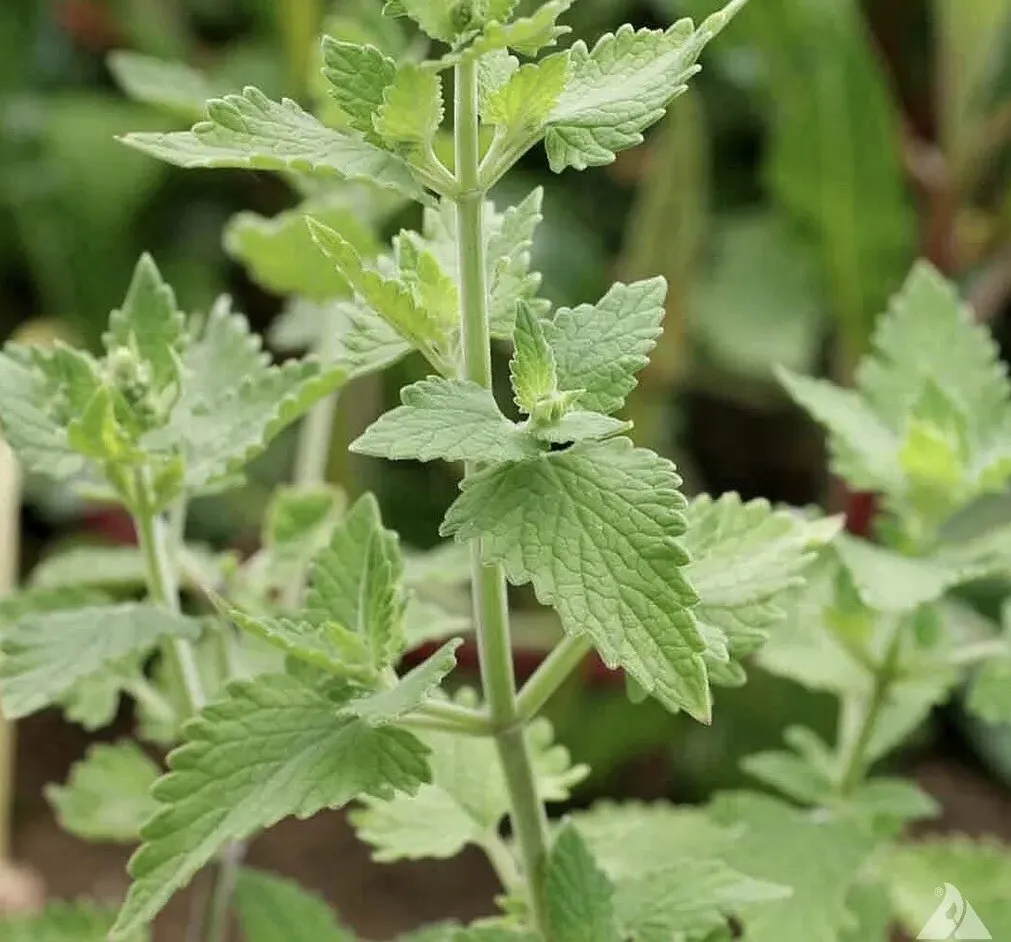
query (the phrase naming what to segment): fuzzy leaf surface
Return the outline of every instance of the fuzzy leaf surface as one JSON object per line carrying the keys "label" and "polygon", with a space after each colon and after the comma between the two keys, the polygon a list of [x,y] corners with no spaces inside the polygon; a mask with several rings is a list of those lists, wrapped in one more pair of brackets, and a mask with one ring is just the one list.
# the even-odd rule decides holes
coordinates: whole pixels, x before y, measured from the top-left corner
{"label": "fuzzy leaf surface", "polygon": [[322,42],[324,64],[323,74],[328,83],[328,90],[347,116],[349,125],[374,143],[378,143],[373,120],[383,103],[385,89],[393,82],[396,72],[396,62],[376,47],[340,41],[326,35]]}
{"label": "fuzzy leaf surface", "polygon": [[92,841],[134,842],[138,839],[141,827],[159,807],[151,792],[151,788],[160,774],[160,768],[132,741],[124,741],[114,744],[96,744],[89,748],[84,758],[73,766],[66,785],[48,785],[44,794],[53,807],[61,828],[82,839]]}
{"label": "fuzzy leaf surface", "polygon": [[2,642],[3,657],[0,661],[0,681],[5,715],[13,719],[29,715],[58,701],[79,682],[130,655],[148,651],[164,637],[196,638],[200,632],[199,622],[154,606],[141,604],[122,604],[27,615],[5,630]]}
{"label": "fuzzy leaf surface", "polygon": [[380,186],[397,190],[414,199],[422,198],[423,192],[406,165],[397,157],[360,138],[328,128],[289,98],[276,103],[254,87],[246,87],[243,92],[208,102],[206,120],[199,122],[188,132],[154,133],[131,133],[122,138],[123,142],[159,159],[184,168],[230,168],[304,172],[338,176],[355,181],[370,181]]}
{"label": "fuzzy leaf surface", "polygon": [[621,938],[614,907],[614,886],[598,866],[578,830],[571,824],[566,824],[557,836],[548,856],[546,875],[547,912],[552,934],[560,942],[620,942]]}
{"label": "fuzzy leaf surface", "polygon": [[700,721],[709,721],[711,700],[702,652],[706,645],[691,610],[698,599],[682,573],[688,558],[678,539],[685,531],[685,501],[678,489],[681,482],[671,463],[646,450],[634,448],[628,439],[619,438],[600,443],[586,443],[561,452],[487,470],[468,478],[444,522],[443,533],[461,540],[480,539],[485,561],[502,564],[513,584],[532,583],[540,601],[557,609],[566,632],[590,638],[608,666],[620,666],[671,710],[684,709]]}
{"label": "fuzzy leaf surface", "polygon": [[408,153],[423,152],[430,146],[442,122],[444,115],[441,78],[439,74],[412,63],[406,63],[397,67],[393,80],[384,90],[382,104],[374,118],[375,130],[383,141],[394,150]]}
{"label": "fuzzy leaf surface", "polygon": [[286,675],[267,675],[231,685],[227,698],[212,704],[184,729],[185,743],[169,756],[170,773],[155,786],[154,796],[163,806],[142,830],[143,845],[130,861],[133,882],[116,926],[115,939],[152,919],[172,896],[227,843],[244,838],[290,815],[305,819],[323,809],[340,807],[363,793],[388,798],[399,792],[412,793],[429,778],[426,747],[407,731],[391,728],[378,729],[339,713],[340,703]]}
{"label": "fuzzy leaf surface", "polygon": [[609,414],[618,410],[637,383],[635,375],[647,365],[649,356],[660,335],[667,289],[665,279],[656,278],[628,285],[615,284],[596,305],[583,304],[573,309],[560,308],[551,320],[544,322],[544,331],[556,361],[560,388],[568,390],[584,389],[578,405],[583,409]]}
{"label": "fuzzy leaf surface", "polygon": [[203,115],[205,102],[215,94],[211,83],[205,75],[182,62],[164,60],[125,49],[110,52],[107,62],[110,71],[122,90],[134,100],[159,107],[188,120],[197,121]]}
{"label": "fuzzy leaf surface", "polygon": [[[101,909],[87,902],[75,903],[52,902],[41,913],[0,919],[0,933],[5,942],[105,942],[115,914],[111,911]],[[123,937],[123,942],[147,942],[150,938],[150,933],[145,927]]]}
{"label": "fuzzy leaf surface", "polygon": [[472,382],[430,378],[404,388],[400,394],[403,405],[381,416],[367,431],[350,446],[353,452],[396,460],[492,461],[496,462],[521,460],[538,454],[537,445],[501,413],[490,391]]}

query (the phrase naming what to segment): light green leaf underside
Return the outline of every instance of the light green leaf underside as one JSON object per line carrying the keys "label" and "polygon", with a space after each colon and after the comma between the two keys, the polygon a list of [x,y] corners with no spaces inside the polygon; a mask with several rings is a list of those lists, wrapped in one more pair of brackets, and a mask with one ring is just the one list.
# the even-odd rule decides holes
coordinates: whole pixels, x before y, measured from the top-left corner
{"label": "light green leaf underside", "polygon": [[462,540],[480,538],[484,560],[503,564],[511,583],[532,583],[540,601],[557,609],[566,632],[590,638],[609,667],[621,666],[670,709],[685,709],[696,718],[708,722],[711,706],[706,669],[701,653],[706,647],[691,610],[697,599],[682,573],[688,558],[676,539],[684,533],[684,499],[678,490],[680,482],[672,464],[622,438],[576,446],[564,452],[480,472],[464,482],[462,494],[448,512],[442,532]]}
{"label": "light green leaf underside", "polygon": [[133,546],[87,545],[69,547],[43,559],[32,571],[29,578],[30,585],[42,589],[56,589],[70,587],[84,587],[103,588],[126,591],[134,591],[143,586],[146,580],[146,566],[140,550]]}
{"label": "light green leaf underside", "polygon": [[572,824],[566,824],[558,834],[548,856],[546,868],[546,885],[547,911],[552,937],[559,942],[621,942],[614,905],[614,887],[596,863],[579,832]]}
{"label": "light green leaf underside", "polygon": [[66,784],[46,786],[46,798],[53,807],[61,828],[82,839],[92,841],[134,842],[138,839],[141,826],[159,807],[151,793],[151,787],[161,773],[159,767],[132,741],[124,741],[114,744],[98,744],[91,746],[84,758],[73,766]]}
{"label": "light green leaf underside", "polygon": [[667,287],[665,279],[655,278],[629,285],[615,284],[596,305],[581,305],[575,309],[559,308],[552,320],[544,322],[544,332],[556,359],[559,388],[567,390],[585,389],[579,401],[580,408],[603,413],[613,413],[622,406],[627,395],[636,385],[635,375],[647,365],[649,356],[661,333]]}
{"label": "light green leaf underside", "polygon": [[[373,847],[373,856],[378,862],[426,858],[449,859],[462,851],[469,844],[481,844],[492,837],[509,809],[508,791],[492,740],[425,731],[417,735],[431,749],[429,760],[432,772],[432,783],[423,785],[414,796],[400,795],[389,801],[367,799],[351,814],[358,836]],[[526,731],[540,798],[551,803],[568,799],[571,789],[585,777],[587,768],[572,765],[567,749],[554,743],[550,722],[540,717]],[[474,705],[472,697],[466,705]]]}
{"label": "light green leaf underside", "polygon": [[182,453],[186,463],[186,482],[192,486],[203,486],[240,469],[262,451],[280,431],[307,411],[315,402],[338,387],[347,376],[340,367],[323,367],[315,360],[289,361],[281,365],[268,365],[268,357],[261,352],[261,340],[252,334],[245,318],[232,312],[226,303],[219,303],[212,309],[202,336],[185,351],[182,362],[183,390],[166,426],[149,433],[143,442],[150,449]]}
{"label": "light green leaf underside", "polygon": [[[52,902],[39,914],[0,918],[0,936],[7,942],[106,942],[108,932],[112,924],[114,915],[112,911],[100,908],[89,902],[72,903]],[[141,928],[123,937],[123,942],[148,942],[150,935],[148,928]]]}
{"label": "light green leaf underside", "polygon": [[396,72],[396,62],[374,46],[342,42],[325,35],[322,45],[325,66],[323,74],[328,84],[328,90],[348,117],[349,125],[374,143],[378,143],[373,120],[383,103],[383,92],[393,80]]}
{"label": "light green leaf underside", "polygon": [[232,684],[227,698],[211,705],[184,729],[185,743],[169,756],[170,773],[156,785],[154,793],[163,808],[142,828],[143,845],[129,863],[133,883],[116,925],[116,938],[153,918],[170,898],[226,843],[244,838],[290,815],[306,818],[325,808],[340,807],[361,794],[390,798],[399,791],[414,792],[429,776],[425,746],[409,733],[393,728],[376,729],[339,713],[340,704],[286,675],[264,675],[252,681]]}
{"label": "light green leaf underside", "polygon": [[503,416],[490,391],[470,382],[430,378],[404,388],[400,393],[403,405],[385,414],[349,447],[353,452],[396,460],[410,459],[424,461],[439,459],[450,461],[516,461],[536,455],[540,450],[532,439],[519,427]]}
{"label": "light green leaf underside", "polygon": [[125,143],[164,161],[185,168],[230,168],[293,171],[335,175],[354,181],[370,181],[384,187],[395,189],[414,199],[422,198],[423,192],[406,165],[397,157],[360,138],[328,128],[292,100],[272,101],[255,88],[246,87],[240,95],[230,95],[208,102],[206,119],[187,132],[129,134],[122,138]]}
{"label": "light green leaf underside", "polygon": [[324,900],[302,888],[292,881],[265,872],[244,868],[240,872],[235,889],[235,906],[245,942],[355,942],[355,936],[340,925],[334,912]]}
{"label": "light green leaf underside", "polygon": [[58,701],[80,681],[131,654],[140,654],[150,649],[162,638],[171,636],[193,639],[200,634],[198,621],[150,605],[122,604],[27,615],[4,632],[0,665],[0,683],[5,715],[14,719],[26,716]]}

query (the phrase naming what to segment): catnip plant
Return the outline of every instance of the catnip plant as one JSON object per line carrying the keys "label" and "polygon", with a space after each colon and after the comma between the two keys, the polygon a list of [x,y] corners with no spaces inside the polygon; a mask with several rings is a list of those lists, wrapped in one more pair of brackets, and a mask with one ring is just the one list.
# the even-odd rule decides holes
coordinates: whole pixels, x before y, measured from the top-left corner
{"label": "catnip plant", "polygon": [[[97,906],[63,904],[7,928],[14,938],[143,939],[166,902],[206,867],[215,879],[195,937],[223,942],[233,909],[247,942],[345,942],[356,937],[324,903],[285,880],[241,866],[246,842],[284,817],[343,807],[378,861],[449,858],[471,844],[483,850],[502,885],[498,915],[468,926],[438,924],[403,938],[419,942],[726,942],[743,925],[750,940],[882,939],[893,915],[914,908],[889,882],[898,853],[899,825],[926,812],[928,801],[907,783],[869,778],[870,765],[981,658],[1011,661],[1011,642],[956,637],[944,592],[968,578],[1004,572],[1007,554],[997,538],[944,543],[941,524],[980,493],[1006,483],[1007,384],[988,345],[938,277],[918,268],[909,299],[883,322],[877,360],[904,368],[868,367],[871,384],[852,394],[794,376],[788,388],[836,433],[842,474],[888,494],[895,521],[886,547],[838,538],[839,520],[727,496],[685,499],[673,464],[633,444],[620,412],[661,331],[666,287],[661,279],[616,285],[596,303],[555,310],[540,298],[529,252],[542,207],[540,191],[503,210],[489,196],[513,165],[542,140],[553,171],[601,166],[638,143],[696,72],[699,53],[745,4],[737,0],[701,23],[618,32],[555,52],[569,0],[553,0],[520,17],[513,1],[390,0],[386,14],[412,21],[443,51],[423,62],[332,37],[323,38],[324,83],[340,110],[322,120],[291,101],[273,102],[254,88],[207,102],[206,119],[187,132],[129,135],[126,142],[175,165],[281,171],[307,199],[297,217],[246,229],[239,249],[262,278],[324,305],[310,357],[274,365],[226,298],[201,317],[185,317],[151,259],[142,258],[123,306],[112,314],[101,359],[63,345],[46,350],[8,345],[0,359],[0,420],[25,467],[123,505],[134,519],[140,547],[53,556],[4,608],[0,694],[6,715],[19,718],[54,704],[92,728],[109,723],[122,694],[136,702],[139,741],[171,748],[164,768],[134,741],[97,746],[49,796],[64,827],[89,840],[141,841],[129,867],[133,883],[117,916]],[[748,767],[790,800],[749,793],[720,796],[708,808],[603,804],[549,823],[546,805],[566,800],[583,775],[539,712],[590,650],[627,676],[629,693],[711,723],[714,687],[744,684],[746,657],[834,692],[844,705],[836,750],[803,731],[788,736],[795,753],[753,758]],[[355,377],[381,370],[415,352],[429,372],[351,446],[361,456],[463,465],[462,488],[441,526],[448,543],[424,554],[403,548],[369,493],[350,503],[316,471],[277,491],[264,518],[260,551],[244,561],[184,541],[188,503],[232,486],[272,439]],[[513,672],[507,585],[526,586],[557,613],[563,639],[519,690]],[[422,231],[400,231],[386,253],[354,235],[349,217],[312,211],[340,203],[352,185],[422,203]],[[965,360],[927,358],[910,339],[925,305]],[[460,686],[453,675],[462,634],[478,640],[481,691]],[[509,405],[493,394],[493,343],[511,344]],[[473,616],[461,619],[446,593],[469,578]],[[309,455],[326,454],[326,422],[305,422]],[[978,679],[973,699],[994,706],[1001,678]],[[453,156],[437,151],[451,92]],[[433,640],[442,647],[411,668],[404,655]],[[897,569],[875,590],[878,557]],[[986,382],[964,378],[983,363]]]}

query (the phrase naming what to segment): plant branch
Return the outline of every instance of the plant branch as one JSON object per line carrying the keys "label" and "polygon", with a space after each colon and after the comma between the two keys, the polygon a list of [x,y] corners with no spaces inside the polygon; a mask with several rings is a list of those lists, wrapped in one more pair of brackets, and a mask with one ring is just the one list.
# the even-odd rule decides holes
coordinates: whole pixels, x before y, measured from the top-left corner
{"label": "plant branch", "polygon": [[517,700],[517,708],[521,722],[527,722],[534,718],[583,661],[593,647],[585,637],[566,635],[542,662],[527,680],[520,691]]}
{"label": "plant branch", "polygon": [[[547,819],[538,793],[523,728],[518,715],[505,576],[500,566],[484,566],[479,541],[471,542],[473,590],[481,676],[491,718],[497,730],[495,738],[510,797],[512,827],[520,849],[534,929],[545,942],[550,942],[543,891],[547,837]],[[456,209],[461,308],[461,327],[466,379],[490,389],[492,382],[491,352],[487,300],[484,218],[485,191],[481,185],[478,110],[478,83],[476,62],[466,61],[455,67],[455,142],[458,185]]]}
{"label": "plant branch", "polygon": [[203,942],[227,942],[231,907],[240,867],[245,856],[247,848],[245,842],[236,842],[225,847],[218,858],[213,887],[205,914]]}
{"label": "plant branch", "polygon": [[493,735],[494,731],[490,718],[487,713],[444,701],[429,700],[420,707],[419,713],[430,718],[443,720],[453,724],[462,731],[467,731],[474,735],[485,736]]}

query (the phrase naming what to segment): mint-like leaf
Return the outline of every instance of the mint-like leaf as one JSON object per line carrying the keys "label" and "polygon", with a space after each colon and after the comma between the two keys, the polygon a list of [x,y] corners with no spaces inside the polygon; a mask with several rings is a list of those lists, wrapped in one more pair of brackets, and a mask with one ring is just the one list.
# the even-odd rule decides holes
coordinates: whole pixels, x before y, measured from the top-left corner
{"label": "mint-like leaf", "polygon": [[151,787],[160,774],[160,768],[136,745],[128,740],[114,744],[97,744],[90,747],[84,758],[73,766],[66,785],[48,785],[44,794],[53,807],[61,828],[82,839],[92,841],[132,842],[138,839],[141,826],[159,806],[151,794]]}
{"label": "mint-like leaf", "polygon": [[[42,913],[0,919],[0,928],[5,942],[105,942],[115,914],[86,902],[76,903],[51,902]],[[140,928],[123,937],[123,942],[148,942],[150,934],[147,928]]]}
{"label": "mint-like leaf", "polygon": [[403,405],[385,414],[349,447],[353,452],[396,460],[499,461],[519,460],[536,455],[539,449],[520,427],[506,419],[499,409],[490,391],[472,382],[430,378],[404,388],[400,394]]}
{"label": "mint-like leaf", "polygon": [[635,374],[645,367],[661,333],[667,287],[664,278],[655,278],[630,285],[615,284],[596,305],[581,305],[574,309],[560,308],[543,327],[556,361],[560,388],[568,390],[584,389],[578,403],[582,409],[612,414],[622,406],[627,395],[636,385]]}
{"label": "mint-like leaf", "polygon": [[240,872],[235,889],[235,906],[245,942],[355,942],[355,936],[340,925],[334,912],[324,900],[302,888],[292,881],[265,872],[244,868]]}
{"label": "mint-like leaf", "polygon": [[113,77],[125,93],[135,100],[158,107],[190,121],[199,120],[204,111],[205,102],[213,96],[214,90],[207,76],[182,62],[164,60],[125,49],[112,51],[107,58],[107,64]]}
{"label": "mint-like leaf", "polygon": [[80,681],[131,654],[150,650],[163,637],[196,638],[200,632],[199,622],[154,606],[139,604],[122,604],[27,615],[4,631],[2,642],[3,657],[0,661],[0,684],[5,715],[12,719],[29,715],[57,701]]}
{"label": "mint-like leaf", "polygon": [[269,675],[231,685],[228,697],[209,706],[184,729],[185,743],[169,756],[170,774],[155,785],[154,796],[163,806],[142,830],[143,845],[129,863],[133,882],[112,936],[117,939],[154,918],[175,891],[183,887],[220,847],[272,825],[290,814],[304,819],[325,808],[338,808],[362,793],[388,798],[400,791],[412,793],[429,777],[425,747],[411,734],[395,728],[375,729],[340,712],[340,703],[287,676]]}
{"label": "mint-like leaf", "polygon": [[614,907],[614,887],[596,863],[579,832],[572,824],[566,824],[557,836],[549,854],[546,869],[546,886],[547,908],[552,935],[559,942],[620,942],[622,936],[619,930]]}
{"label": "mint-like leaf", "polygon": [[122,138],[123,142],[159,159],[184,168],[231,168],[305,172],[338,176],[355,181],[370,181],[380,186],[397,190],[414,199],[423,199],[423,192],[405,163],[395,156],[358,137],[328,128],[290,99],[274,102],[256,88],[246,87],[242,93],[208,101],[206,120],[197,123],[190,132],[128,134]]}
{"label": "mint-like leaf", "polygon": [[382,103],[374,118],[374,127],[381,140],[394,151],[408,156],[427,153],[444,117],[441,77],[437,73],[411,63],[398,66],[392,81],[384,90]]}
{"label": "mint-like leaf", "polygon": [[324,67],[323,74],[328,83],[328,90],[347,116],[349,125],[374,143],[380,143],[373,123],[374,117],[383,104],[385,89],[393,82],[396,71],[396,62],[374,46],[344,42],[325,35],[322,41]]}
{"label": "mint-like leaf", "polygon": [[460,497],[448,512],[442,531],[460,540],[479,539],[485,561],[503,564],[511,583],[533,583],[538,599],[558,610],[565,631],[590,638],[608,666],[621,666],[671,710],[684,709],[699,720],[709,722],[711,701],[702,653],[706,645],[691,610],[697,599],[682,573],[689,559],[677,540],[684,532],[685,501],[678,489],[681,482],[671,463],[621,438],[575,446],[567,451],[483,471],[467,479]]}

